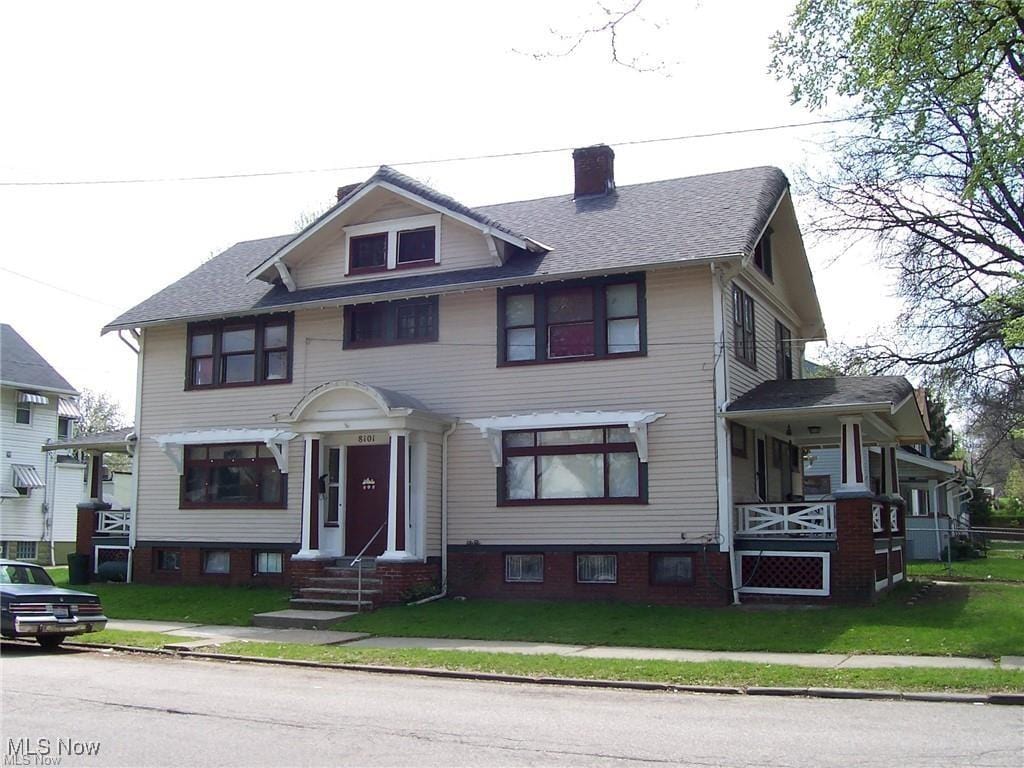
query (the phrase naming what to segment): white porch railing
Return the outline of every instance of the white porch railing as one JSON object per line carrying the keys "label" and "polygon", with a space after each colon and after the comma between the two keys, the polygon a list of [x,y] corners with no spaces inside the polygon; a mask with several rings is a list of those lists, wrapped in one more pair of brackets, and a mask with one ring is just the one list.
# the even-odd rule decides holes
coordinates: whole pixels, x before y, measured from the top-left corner
{"label": "white porch railing", "polygon": [[883,506],[879,503],[872,503],[872,511],[873,533],[884,532],[883,519]]}
{"label": "white porch railing", "polygon": [[835,537],[835,502],[819,502],[815,503],[756,503],[735,505],[735,531],[737,536],[766,537],[811,537],[822,538]]}
{"label": "white porch railing", "polygon": [[130,531],[130,510],[126,509],[97,510],[96,525],[95,533],[118,536],[119,535],[128,535]]}

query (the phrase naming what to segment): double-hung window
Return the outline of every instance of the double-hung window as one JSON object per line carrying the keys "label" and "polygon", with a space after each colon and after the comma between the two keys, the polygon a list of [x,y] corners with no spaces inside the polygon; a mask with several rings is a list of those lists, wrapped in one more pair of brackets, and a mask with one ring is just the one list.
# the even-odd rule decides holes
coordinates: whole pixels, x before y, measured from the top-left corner
{"label": "double-hung window", "polygon": [[344,309],[344,349],[438,341],[438,296],[423,298],[349,306]]}
{"label": "double-hung window", "polygon": [[736,358],[748,365],[756,368],[756,348],[754,303],[752,298],[740,288],[734,285],[732,293],[733,299],[733,323],[734,351]]}
{"label": "double-hung window", "polygon": [[639,461],[636,445],[628,429],[623,426],[505,432],[503,436],[503,466],[499,473],[499,495],[501,503],[509,505],[528,505],[585,503],[644,503],[646,499],[646,466]]}
{"label": "double-hung window", "polygon": [[280,472],[276,459],[264,444],[213,445],[185,446],[184,471],[181,482],[180,508],[282,508],[286,507],[286,476]]}
{"label": "double-hung window", "polygon": [[289,382],[291,378],[293,328],[292,314],[279,314],[210,323],[197,323],[189,325],[186,389],[199,389],[226,386],[240,386]]}
{"label": "double-hung window", "polygon": [[505,289],[499,293],[499,365],[606,358],[644,354],[646,349],[644,279],[642,275],[628,275],[598,280],[568,281],[564,283],[526,288]]}
{"label": "double-hung window", "polygon": [[793,362],[792,339],[792,331],[776,319],[775,325],[776,345],[776,357],[777,379],[793,379],[794,375]]}

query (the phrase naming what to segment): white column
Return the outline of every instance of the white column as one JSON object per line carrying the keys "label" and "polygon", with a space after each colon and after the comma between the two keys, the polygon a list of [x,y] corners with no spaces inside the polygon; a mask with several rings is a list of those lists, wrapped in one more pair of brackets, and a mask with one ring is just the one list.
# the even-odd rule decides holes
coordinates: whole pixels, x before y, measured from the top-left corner
{"label": "white column", "polygon": [[839,418],[840,424],[840,442],[841,465],[840,485],[836,492],[842,494],[862,494],[870,492],[867,483],[867,467],[863,450],[862,425],[860,416],[843,416]]}
{"label": "white column", "polygon": [[[410,432],[406,430],[389,430],[389,489],[388,504],[387,549],[379,558],[383,560],[415,560],[415,556],[408,552],[409,538],[407,529],[403,549],[398,549],[398,514],[399,498],[403,500],[405,521],[401,524],[405,526],[410,514],[409,503],[409,454]],[[404,482],[400,483],[398,470],[399,460],[399,438],[404,438]]]}
{"label": "white column", "polygon": [[301,550],[292,557],[296,559],[315,559],[320,555],[319,548],[310,548],[311,530],[310,523],[313,504],[319,505],[319,495],[314,495],[312,491],[313,485],[310,480],[313,468],[314,441],[319,440],[319,434],[312,433],[304,435],[304,468],[302,480],[303,486],[302,502],[301,539]]}

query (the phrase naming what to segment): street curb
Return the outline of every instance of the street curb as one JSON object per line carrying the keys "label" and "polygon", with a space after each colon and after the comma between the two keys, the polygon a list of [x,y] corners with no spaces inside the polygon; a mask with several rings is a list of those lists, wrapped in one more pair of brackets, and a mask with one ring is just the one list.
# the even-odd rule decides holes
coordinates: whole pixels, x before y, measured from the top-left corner
{"label": "street curb", "polygon": [[548,677],[442,669],[324,662],[305,660],[247,656],[207,652],[141,648],[129,646],[65,643],[65,647],[93,651],[113,650],[121,652],[228,662],[240,662],[317,669],[343,670],[378,674],[403,675],[476,681],[665,692],[812,698],[982,704],[1024,706],[1024,694],[1004,693],[982,694],[965,694],[938,692],[908,692],[811,687],[803,688],[750,686],[746,688],[723,686],[707,686],[652,682]]}

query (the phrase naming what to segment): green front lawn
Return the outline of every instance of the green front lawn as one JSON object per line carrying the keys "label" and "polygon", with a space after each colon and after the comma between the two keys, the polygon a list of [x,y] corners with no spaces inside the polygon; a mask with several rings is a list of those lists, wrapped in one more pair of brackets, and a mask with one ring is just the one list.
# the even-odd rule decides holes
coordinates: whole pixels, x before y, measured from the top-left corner
{"label": "green front lawn", "polygon": [[405,649],[373,649],[269,643],[235,642],[216,647],[217,652],[244,656],[309,660],[318,662],[446,669],[528,676],[653,682],[687,685],[744,687],[755,686],[806,687],[831,687],[911,691],[1024,691],[1024,671],[1002,670],[902,668],[878,669],[824,669],[732,662],[708,662],[704,663],[622,660],[536,655]]}
{"label": "green front lawn", "polygon": [[92,583],[82,586],[68,585],[67,567],[48,569],[57,586],[91,592],[100,597],[106,615],[112,619],[138,619],[176,621],[201,624],[249,625],[253,614],[287,608],[290,594],[286,589],[177,585],[172,586],[116,583]]}
{"label": "green front lawn", "polygon": [[382,635],[537,641],[589,645],[608,645],[742,651],[814,652],[938,655],[989,657],[1024,654],[1024,587],[996,584],[967,584],[932,587],[926,598],[912,606],[905,605],[914,585],[906,585],[875,606],[779,609],[666,607],[619,603],[521,602],[485,600],[444,600],[419,606],[389,608],[349,619],[336,628]]}
{"label": "green front lawn", "polygon": [[1024,543],[1018,542],[996,542],[992,544],[987,557],[977,559],[953,561],[951,571],[947,569],[947,564],[934,561],[921,561],[908,563],[908,575],[915,577],[936,578],[940,579],[947,578],[961,580],[991,580],[1024,582]]}

